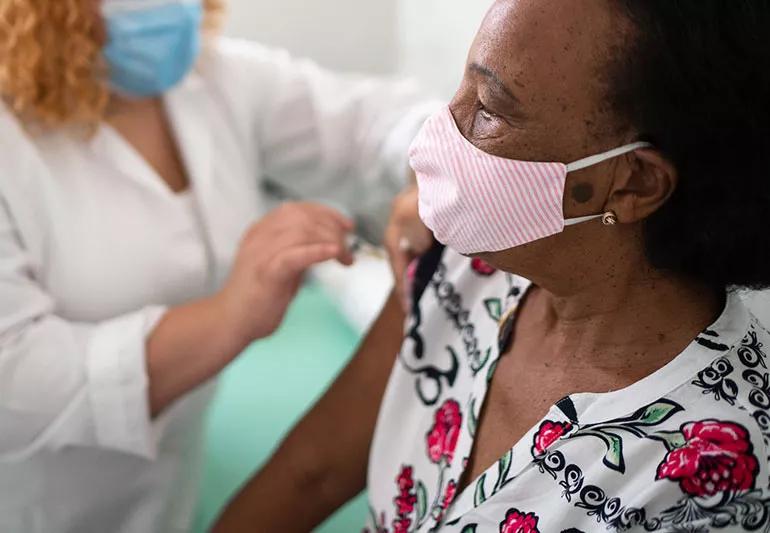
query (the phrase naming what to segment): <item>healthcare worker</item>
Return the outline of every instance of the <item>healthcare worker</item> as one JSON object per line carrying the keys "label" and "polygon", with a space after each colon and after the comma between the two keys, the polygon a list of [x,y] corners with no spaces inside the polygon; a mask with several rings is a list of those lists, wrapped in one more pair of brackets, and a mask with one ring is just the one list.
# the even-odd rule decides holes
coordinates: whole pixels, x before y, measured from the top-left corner
{"label": "healthcare worker", "polygon": [[[375,80],[342,78],[258,45],[218,38],[212,29],[223,7],[218,0],[18,0],[0,3],[0,87],[5,105],[0,113],[0,520],[2,533],[170,533],[189,531],[198,489],[202,414],[212,394],[212,378],[252,341],[269,335],[279,324],[309,265],[330,259],[351,263],[344,239],[353,228],[373,239],[381,235],[391,200],[408,183],[407,147],[428,113],[412,86]],[[348,208],[352,220],[321,204],[291,203],[269,213],[273,201],[263,190],[267,183],[287,196],[318,199]]]}

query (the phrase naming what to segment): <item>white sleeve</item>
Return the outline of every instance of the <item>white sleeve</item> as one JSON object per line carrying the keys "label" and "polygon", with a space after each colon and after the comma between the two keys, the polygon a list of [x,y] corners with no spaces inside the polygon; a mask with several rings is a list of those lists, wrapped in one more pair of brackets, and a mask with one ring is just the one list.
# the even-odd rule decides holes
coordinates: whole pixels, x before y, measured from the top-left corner
{"label": "white sleeve", "polygon": [[165,311],[159,307],[149,308],[104,322],[92,324],[73,323],[56,316],[54,301],[35,280],[30,262],[6,202],[0,195],[0,461],[20,461],[42,449],[59,449],[70,445],[103,447],[154,459],[160,422],[153,421],[150,415],[145,357],[146,338]]}
{"label": "white sleeve", "polygon": [[410,82],[349,76],[328,72],[309,61],[292,59],[288,54],[255,46],[253,57],[258,57],[264,102],[259,107],[256,130],[265,179],[301,198],[326,200],[346,210],[357,219],[361,233],[374,242],[380,242],[394,196],[407,184],[409,145],[426,119],[440,105],[434,101],[427,101],[416,85]]}

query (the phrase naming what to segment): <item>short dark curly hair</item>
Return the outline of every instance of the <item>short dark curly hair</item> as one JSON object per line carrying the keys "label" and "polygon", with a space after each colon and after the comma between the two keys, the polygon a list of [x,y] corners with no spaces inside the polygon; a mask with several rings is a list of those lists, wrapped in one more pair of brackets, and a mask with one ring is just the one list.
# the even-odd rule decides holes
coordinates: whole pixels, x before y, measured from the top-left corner
{"label": "short dark curly hair", "polygon": [[624,52],[614,59],[609,86],[611,103],[620,116],[631,123],[676,166],[681,181],[670,200],[645,222],[644,234],[647,257],[656,268],[674,272],[715,287],[745,287],[757,289],[770,287],[770,0],[611,0],[634,29]]}

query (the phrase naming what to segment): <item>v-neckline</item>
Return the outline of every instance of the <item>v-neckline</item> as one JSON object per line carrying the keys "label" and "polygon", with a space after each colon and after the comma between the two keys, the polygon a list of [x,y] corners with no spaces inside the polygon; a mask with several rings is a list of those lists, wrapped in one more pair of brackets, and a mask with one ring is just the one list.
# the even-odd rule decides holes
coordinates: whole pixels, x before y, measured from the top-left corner
{"label": "v-neckline", "polygon": [[[513,336],[519,313],[519,308],[525,305],[535,285],[527,280],[526,286],[518,289],[520,291],[513,302],[502,315],[498,325],[497,342],[495,348],[496,356],[490,363],[493,367],[486,380],[474,380],[469,413],[474,416],[475,399],[479,399],[481,403],[478,405],[479,421],[486,405],[491,386],[498,364],[513,341]],[[475,451],[476,440],[474,436],[467,453],[464,457],[472,457]],[[474,484],[475,479],[469,479],[467,485],[457,489],[463,493]],[[458,480],[462,480],[467,472],[467,465],[463,463],[463,468]],[[476,479],[480,477],[488,470],[483,470]]]}
{"label": "v-neckline", "polygon": [[[150,163],[129,140],[124,137],[117,128],[109,124],[103,124],[104,132],[111,137],[111,141],[120,153],[120,161],[115,162],[123,174],[129,174],[137,177],[155,189],[161,191],[163,195],[172,198],[191,192],[192,188],[192,181],[189,170],[184,162],[183,150],[173,130],[173,126],[170,127],[172,138],[178,152],[187,183],[186,187],[176,191],[171,185]],[[170,120],[167,115],[165,120]]]}
{"label": "v-neckline", "polygon": [[[187,187],[177,192],[171,186],[134,146],[111,124],[104,122],[91,143],[93,151],[110,162],[121,174],[150,188],[169,199],[174,200],[181,194],[187,193],[194,194],[200,183],[205,181],[210,171],[210,134],[202,124],[190,124],[196,117],[189,116],[191,110],[185,108],[185,99],[196,97],[198,91],[202,90],[202,83],[196,72],[192,72],[181,84],[160,97],[162,110],[168,123],[169,133],[175,146],[188,182]],[[198,113],[202,113],[206,110],[198,109]]]}
{"label": "v-neckline", "polygon": [[172,197],[174,193],[165,181],[149,163],[114,126],[106,122],[101,125],[98,133],[92,142],[93,150],[124,176],[167,197]]}
{"label": "v-neckline", "polygon": [[[582,425],[608,420],[627,414],[664,396],[719,358],[741,340],[750,320],[750,315],[737,293],[728,293],[723,311],[717,320],[700,334],[679,354],[667,364],[641,380],[619,390],[606,393],[572,393],[550,407],[546,415],[524,433],[503,456],[470,481],[458,495],[447,511],[444,524],[458,521],[466,514],[477,507],[477,501],[483,497],[485,501],[493,496],[508,482],[512,481],[534,463],[530,452],[534,436],[546,421],[556,423]],[[499,339],[498,345],[494,347],[495,356],[489,363],[494,366],[488,376],[476,377],[468,405],[470,416],[475,416],[475,412],[481,413],[486,404],[490,387],[497,364],[503,354],[503,346],[506,340],[512,342],[512,327],[506,339]],[[462,431],[455,453],[456,459],[450,467],[450,479],[461,479],[466,471],[464,458],[472,454],[476,441],[469,431]],[[533,286],[530,282],[522,294],[503,316],[515,324],[515,313]],[[493,494],[479,494],[479,484],[498,475]],[[703,335],[719,338],[720,350],[710,348],[701,340]],[[558,439],[552,446],[558,446],[562,439]],[[504,322],[500,324],[502,332],[505,326]]]}

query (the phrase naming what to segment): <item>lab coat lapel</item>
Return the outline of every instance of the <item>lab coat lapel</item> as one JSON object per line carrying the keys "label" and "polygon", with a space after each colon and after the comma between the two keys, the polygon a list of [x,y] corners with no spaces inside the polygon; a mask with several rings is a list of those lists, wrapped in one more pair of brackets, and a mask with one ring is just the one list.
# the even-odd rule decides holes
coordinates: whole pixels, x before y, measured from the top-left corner
{"label": "lab coat lapel", "polygon": [[194,71],[182,85],[167,95],[166,106],[192,185],[209,254],[212,260],[213,281],[216,287],[223,282],[229,271],[244,232],[263,210],[256,183],[259,171],[251,161],[253,155],[252,140],[239,135],[238,120],[248,121],[248,117],[236,116],[221,98],[221,94],[212,80]]}
{"label": "lab coat lapel", "polygon": [[197,204],[201,227],[209,256],[212,281],[215,285],[222,273],[217,272],[222,250],[217,249],[217,245],[220,241],[216,224],[216,216],[213,159],[213,135],[209,118],[212,111],[204,80],[194,71],[182,84],[165,95],[165,106],[176,137]]}
{"label": "lab coat lapel", "polygon": [[192,74],[184,83],[167,94],[165,98],[165,105],[190,180],[198,198],[205,197],[212,184],[212,135],[208,118],[210,111],[210,102],[207,96],[203,81],[197,74]]}

